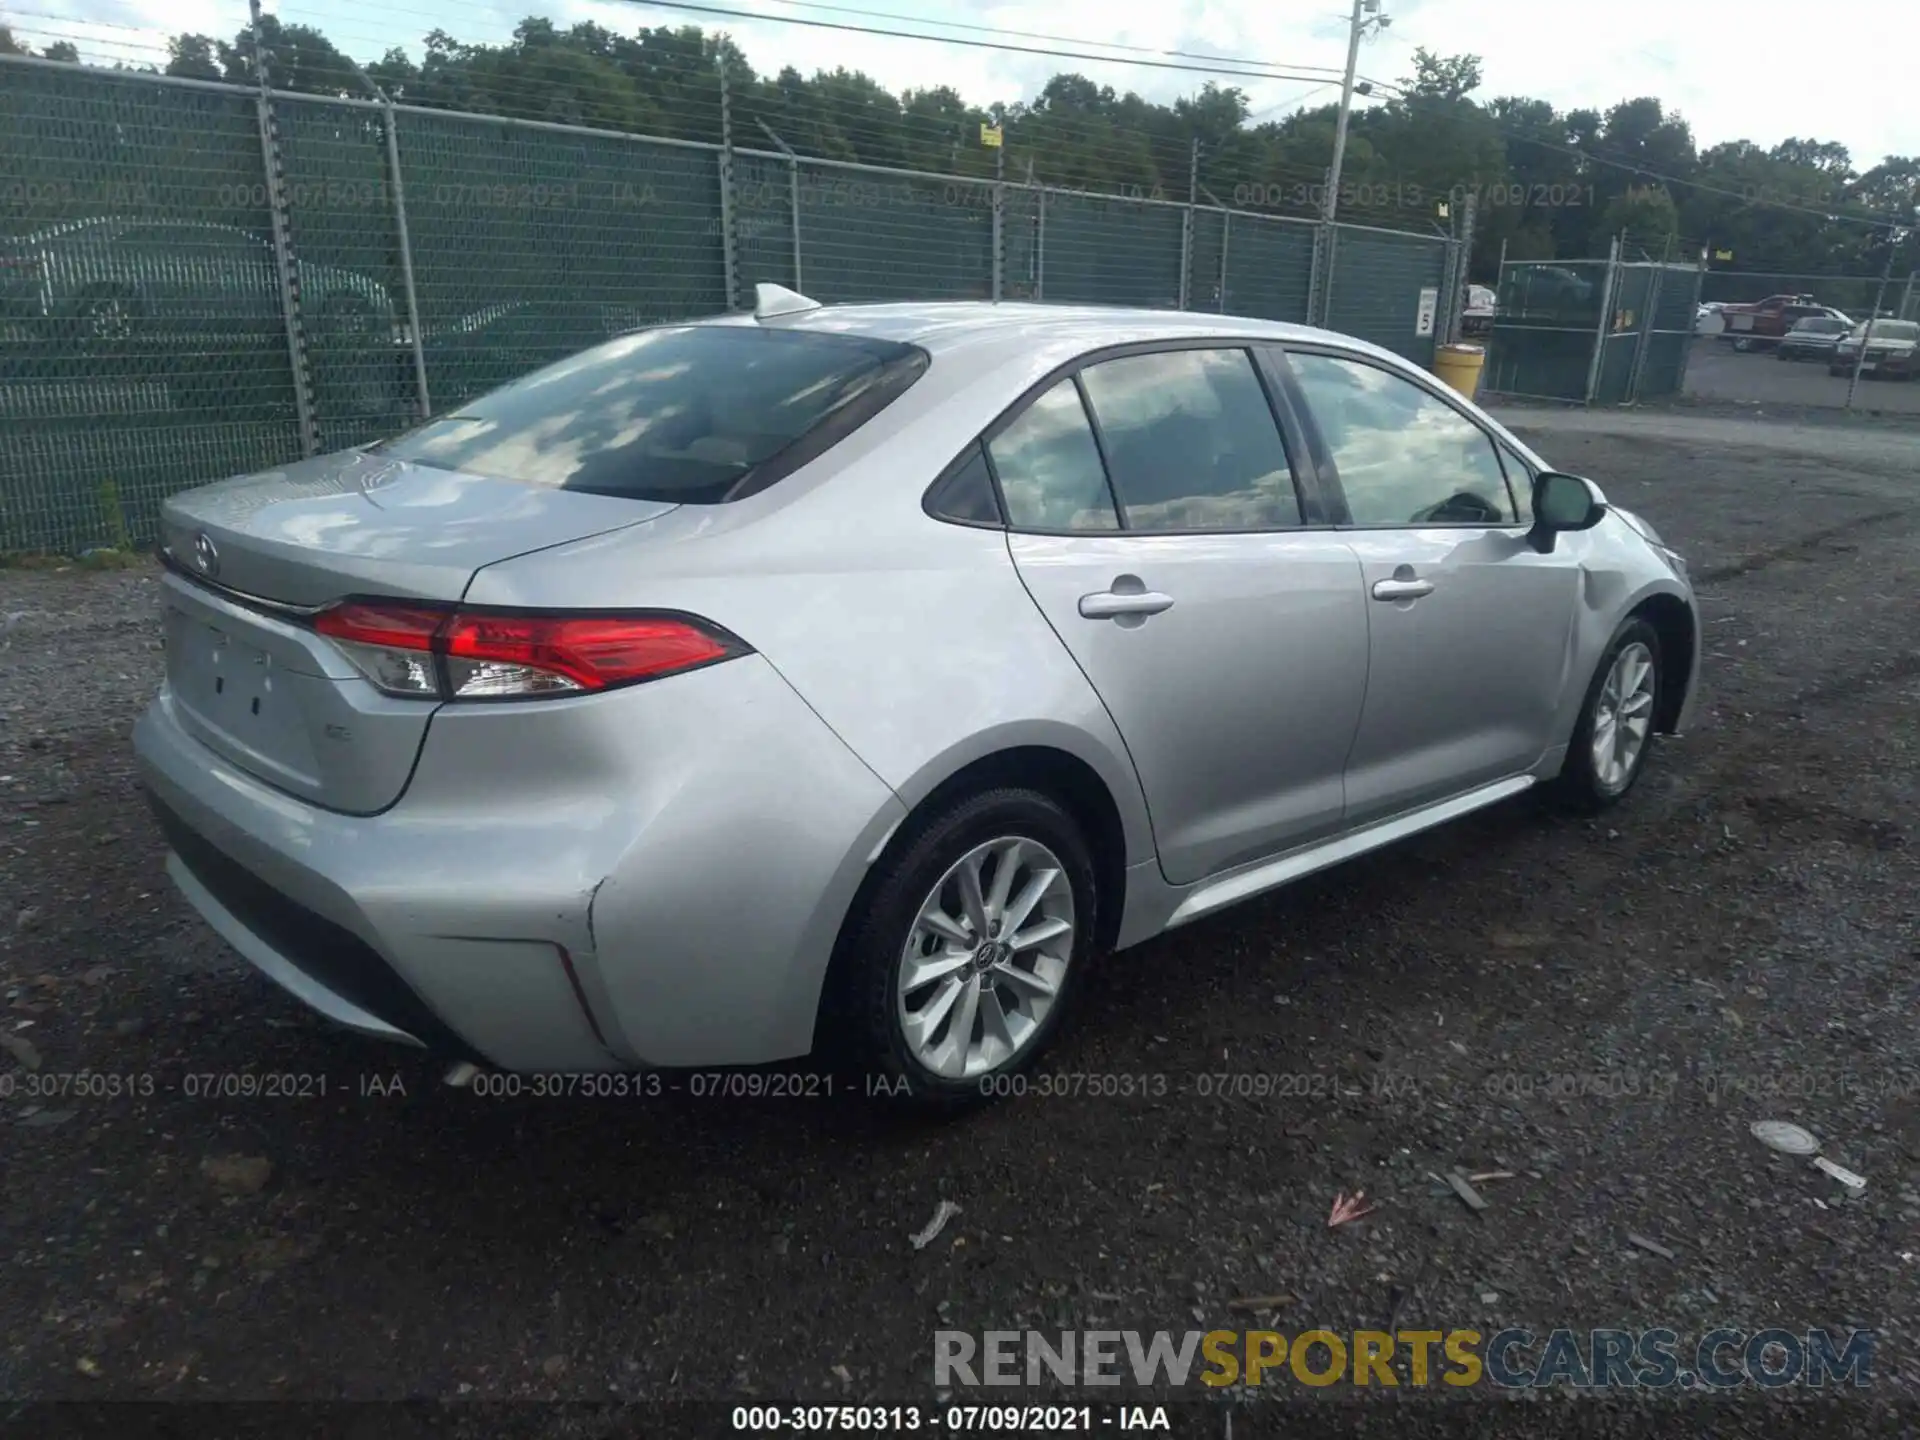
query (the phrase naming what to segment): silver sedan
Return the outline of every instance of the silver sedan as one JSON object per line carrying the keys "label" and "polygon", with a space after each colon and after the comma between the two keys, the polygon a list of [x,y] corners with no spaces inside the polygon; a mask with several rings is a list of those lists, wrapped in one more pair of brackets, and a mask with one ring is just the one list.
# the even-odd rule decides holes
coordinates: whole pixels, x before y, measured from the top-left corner
{"label": "silver sedan", "polygon": [[135,740],[177,885],[231,946],[299,998],[343,1024],[501,1068],[573,1073],[776,1062],[828,1048],[936,1106],[979,1097],[1042,1052],[1101,955],[1547,782],[1590,808],[1617,802],[1641,775],[1655,734],[1681,730],[1693,700],[1701,631],[1684,561],[1589,480],[1557,472],[1484,413],[1389,352],[1327,331],[1212,315],[989,304],[825,306],[764,286],[757,311],[632,333],[558,363],[386,442],[177,495],[162,513],[168,675]]}

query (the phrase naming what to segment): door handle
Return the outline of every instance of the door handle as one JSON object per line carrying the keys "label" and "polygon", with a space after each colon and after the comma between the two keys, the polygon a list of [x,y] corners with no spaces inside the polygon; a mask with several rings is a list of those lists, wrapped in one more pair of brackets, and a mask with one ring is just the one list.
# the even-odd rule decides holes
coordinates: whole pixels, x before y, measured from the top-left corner
{"label": "door handle", "polygon": [[1384,579],[1375,582],[1371,592],[1374,599],[1384,601],[1415,599],[1431,594],[1435,588],[1432,581],[1420,579]]}
{"label": "door handle", "polygon": [[1106,591],[1081,596],[1078,607],[1081,617],[1091,619],[1106,619],[1130,616],[1147,616],[1161,613],[1173,607],[1174,599],[1162,593],[1149,591],[1120,592]]}

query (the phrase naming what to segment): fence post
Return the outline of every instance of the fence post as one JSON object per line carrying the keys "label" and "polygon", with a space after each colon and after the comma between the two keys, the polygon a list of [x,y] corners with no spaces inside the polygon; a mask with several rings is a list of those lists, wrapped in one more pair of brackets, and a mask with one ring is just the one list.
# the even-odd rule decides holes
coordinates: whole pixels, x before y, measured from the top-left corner
{"label": "fence post", "polygon": [[1331,315],[1331,302],[1337,265],[1338,223],[1330,222],[1325,225],[1326,237],[1326,261],[1325,274],[1320,287],[1320,318],[1316,323],[1323,328],[1328,328]]}
{"label": "fence post", "polygon": [[1002,299],[1004,259],[1004,141],[995,148],[995,177],[992,195],[991,218],[992,222],[991,299],[997,303]]}
{"label": "fence post", "polygon": [[802,272],[801,186],[798,156],[779,134],[770,127],[764,119],[756,119],[759,128],[783,153],[789,161],[790,179],[790,212],[793,271],[793,290],[803,291]]}
{"label": "fence post", "polygon": [[1707,264],[1707,251],[1704,247],[1694,267],[1694,277],[1691,295],[1691,302],[1686,311],[1679,367],[1674,382],[1674,394],[1681,394],[1684,390],[1685,377],[1695,339],[1695,318],[1699,310]]}
{"label": "fence post", "polygon": [[1601,303],[1586,385],[1584,404],[1591,406],[1595,397],[1601,372],[1603,359],[1611,326],[1616,268],[1621,246],[1620,238],[1616,236],[1610,242],[1610,250],[1601,290]]}
{"label": "fence post", "polygon": [[792,229],[792,247],[794,278],[794,288],[798,293],[803,290],[802,273],[801,183],[798,157],[789,151],[790,181],[790,202]]}
{"label": "fence post", "polygon": [[1038,188],[1036,222],[1035,291],[1035,301],[1044,300],[1045,247],[1047,187]]}
{"label": "fence post", "polygon": [[276,120],[271,103],[269,66],[270,54],[262,41],[260,0],[249,0],[257,84],[256,107],[283,323],[288,349],[302,454],[309,457],[319,453],[321,446],[307,343],[301,315],[298,266],[293,247],[283,165]]}
{"label": "fence post", "polygon": [[1844,408],[1850,412],[1853,408],[1867,353],[1870,347],[1874,329],[1884,308],[1887,287],[1890,282],[1894,252],[1898,242],[1897,232],[1890,228],[1887,236],[1888,254],[1878,285],[1875,298],[1856,356]]}
{"label": "fence post", "polygon": [[1309,266],[1309,288],[1304,323],[1310,326],[1319,324],[1321,286],[1324,263],[1325,233],[1326,227],[1323,221],[1314,225],[1312,233],[1312,244]]}
{"label": "fence post", "polygon": [[1644,363],[1659,310],[1659,301],[1665,278],[1666,266],[1663,251],[1663,261],[1653,269],[1645,305],[1640,334],[1636,342],[1635,351],[1630,371],[1625,399],[1629,404],[1637,401]]}
{"label": "fence post", "polygon": [[1191,294],[1190,281],[1195,222],[1195,200],[1197,196],[1199,141],[1196,135],[1190,143],[1189,196],[1183,213],[1181,267],[1178,289],[1178,309],[1184,311],[1190,308]]}
{"label": "fence post", "polygon": [[1914,318],[1912,311],[1916,277],[1920,275],[1920,271],[1911,271],[1904,287],[1900,313],[1900,317],[1904,320],[1910,320]]}
{"label": "fence post", "polygon": [[1218,293],[1218,309],[1220,313],[1227,313],[1228,265],[1228,249],[1230,237],[1231,212],[1223,208],[1220,213],[1222,217],[1222,227],[1220,247]]}
{"label": "fence post", "polygon": [[1461,331],[1464,311],[1471,282],[1471,264],[1477,217],[1477,195],[1471,188],[1464,198],[1460,237],[1457,242],[1456,265],[1449,305],[1447,343],[1456,343],[1462,338]]}
{"label": "fence post", "polygon": [[417,395],[419,418],[425,420],[432,412],[424,354],[421,313],[418,305],[397,133],[397,111],[392,101],[383,94],[383,115],[387,157],[391,180],[397,236],[400,253],[404,299],[407,311]]}
{"label": "fence post", "polygon": [[730,91],[725,57],[723,53],[715,55],[720,81],[721,147],[717,156],[720,196],[724,283],[727,309],[735,308],[739,292],[735,243],[733,193],[733,148]]}

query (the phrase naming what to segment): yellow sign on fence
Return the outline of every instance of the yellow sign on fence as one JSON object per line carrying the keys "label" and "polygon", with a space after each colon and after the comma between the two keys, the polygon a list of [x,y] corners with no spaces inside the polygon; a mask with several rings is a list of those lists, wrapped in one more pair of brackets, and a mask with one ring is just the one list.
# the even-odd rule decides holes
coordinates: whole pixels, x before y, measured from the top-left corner
{"label": "yellow sign on fence", "polygon": [[1003,137],[1001,128],[987,124],[983,122],[980,128],[980,139],[982,146],[998,148],[1002,145]]}

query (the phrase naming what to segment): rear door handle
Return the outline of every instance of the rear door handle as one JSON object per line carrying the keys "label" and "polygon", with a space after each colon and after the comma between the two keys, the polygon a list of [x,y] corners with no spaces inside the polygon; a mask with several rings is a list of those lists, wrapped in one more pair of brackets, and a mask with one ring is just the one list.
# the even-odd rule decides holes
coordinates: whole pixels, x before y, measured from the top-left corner
{"label": "rear door handle", "polygon": [[1107,619],[1128,616],[1147,616],[1161,613],[1173,607],[1174,599],[1162,593],[1150,591],[1123,592],[1108,591],[1092,593],[1081,597],[1078,608],[1081,617],[1091,619]]}
{"label": "rear door handle", "polygon": [[1431,594],[1435,588],[1432,581],[1420,579],[1385,579],[1374,582],[1371,593],[1374,599],[1382,601],[1394,601],[1419,598]]}

